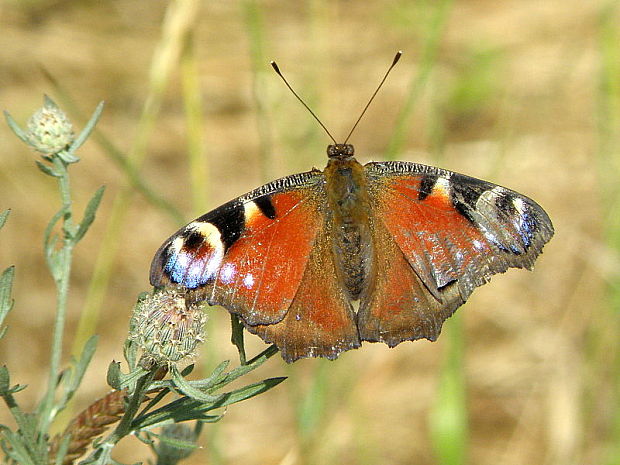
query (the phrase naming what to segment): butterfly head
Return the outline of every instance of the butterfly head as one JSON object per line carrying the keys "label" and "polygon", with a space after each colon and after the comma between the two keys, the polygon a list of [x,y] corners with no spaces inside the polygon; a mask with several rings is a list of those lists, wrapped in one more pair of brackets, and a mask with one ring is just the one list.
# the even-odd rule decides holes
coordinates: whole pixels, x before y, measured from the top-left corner
{"label": "butterfly head", "polygon": [[327,150],[327,154],[330,159],[345,160],[354,157],[354,149],[353,145],[349,144],[334,144],[328,146]]}

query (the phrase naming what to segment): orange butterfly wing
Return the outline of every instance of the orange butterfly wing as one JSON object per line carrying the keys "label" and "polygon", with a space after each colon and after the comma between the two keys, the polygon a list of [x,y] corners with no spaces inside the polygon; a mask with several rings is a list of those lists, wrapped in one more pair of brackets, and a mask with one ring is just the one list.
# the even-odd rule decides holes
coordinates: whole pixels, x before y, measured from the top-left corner
{"label": "orange butterfly wing", "polygon": [[290,362],[302,357],[315,356],[334,358],[342,351],[359,346],[354,312],[338,282],[324,216],[326,205],[323,176],[318,170],[283,178],[261,187],[212,211],[190,223],[166,241],[158,251],[151,267],[151,283],[157,287],[176,285],[186,287],[192,300],[206,300],[211,305],[221,305],[240,317],[249,331],[278,346],[284,359]]}
{"label": "orange butterfly wing", "polygon": [[385,162],[365,164],[371,208],[376,270],[357,314],[361,340],[382,341],[393,346],[404,340],[424,338],[435,340],[445,319],[464,303],[475,288],[487,282],[493,274],[506,271],[509,267],[530,268],[544,245],[553,235],[552,224],[544,210],[529,198],[494,184],[441,169],[408,162]]}

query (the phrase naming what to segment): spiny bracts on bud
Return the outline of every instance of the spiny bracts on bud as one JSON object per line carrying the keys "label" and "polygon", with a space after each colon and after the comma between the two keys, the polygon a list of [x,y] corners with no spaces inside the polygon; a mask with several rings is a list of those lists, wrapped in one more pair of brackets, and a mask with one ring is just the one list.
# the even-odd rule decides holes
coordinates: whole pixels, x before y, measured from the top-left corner
{"label": "spiny bracts on bud", "polygon": [[27,135],[29,142],[37,151],[47,155],[58,153],[68,148],[75,139],[72,125],[65,113],[47,96],[44,101],[44,106],[34,113],[27,123],[28,131]]}
{"label": "spiny bracts on bud", "polygon": [[136,304],[132,318],[130,336],[142,350],[145,356],[151,358],[157,365],[174,365],[184,361],[193,359],[196,355],[197,346],[204,341],[204,329],[207,318],[199,305],[193,304],[188,304],[182,291],[175,289],[168,289],[148,296]]}

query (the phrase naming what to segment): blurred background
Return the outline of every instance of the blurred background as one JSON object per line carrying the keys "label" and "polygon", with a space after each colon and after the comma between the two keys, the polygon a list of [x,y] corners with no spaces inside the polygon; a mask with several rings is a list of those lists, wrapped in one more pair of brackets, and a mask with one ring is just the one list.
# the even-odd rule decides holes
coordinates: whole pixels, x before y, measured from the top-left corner
{"label": "blurred background", "polygon": [[[42,103],[42,94],[53,96],[79,129],[100,100],[107,102],[98,133],[81,150],[82,161],[71,168],[78,213],[99,185],[108,186],[96,223],[75,252],[66,355],[76,352],[89,333],[101,334],[99,349],[74,409],[81,409],[108,391],[104,373],[111,359],[121,359],[130,313],[138,293],[148,290],[149,261],[160,244],[183,223],[274,178],[325,165],[328,138],[268,66],[272,58],[337,139],[346,135],[398,49],[405,53],[352,138],[360,162],[393,158],[432,164],[504,185],[535,199],[551,216],[557,231],[532,272],[512,270],[483,287],[446,324],[438,342],[404,343],[393,349],[374,343],[341,355],[337,361],[303,360],[288,366],[276,355],[254,374],[256,379],[287,375],[289,379],[268,393],[229,408],[221,423],[205,426],[201,447],[186,463],[243,464],[604,464],[620,464],[619,214],[620,134],[620,8],[619,1],[546,0],[296,1],[199,2],[194,0],[151,1],[6,0],[0,4],[0,105],[22,124]],[[18,398],[34,404],[45,388],[55,291],[42,257],[42,232],[59,204],[56,185],[34,167],[35,155],[0,123],[0,209],[12,208],[11,218],[0,234],[0,267],[16,264],[15,305],[0,352],[0,360],[12,369],[13,381],[30,385]],[[230,338],[229,317],[222,308],[210,308],[209,336],[197,363],[205,374],[223,359],[237,360]],[[150,452],[132,437],[120,446],[114,457],[124,463],[148,459]],[[255,336],[247,336],[249,355],[265,347]],[[5,411],[0,410],[0,422],[11,423]]]}

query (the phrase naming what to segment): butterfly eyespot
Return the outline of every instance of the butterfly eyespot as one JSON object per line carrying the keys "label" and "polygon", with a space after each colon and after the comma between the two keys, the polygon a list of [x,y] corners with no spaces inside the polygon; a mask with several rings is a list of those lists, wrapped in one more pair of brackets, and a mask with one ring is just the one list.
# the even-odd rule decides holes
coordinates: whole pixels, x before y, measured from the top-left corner
{"label": "butterfly eyespot", "polygon": [[186,250],[196,249],[202,245],[205,240],[203,233],[196,230],[191,230],[187,235],[182,237],[183,241],[182,247]]}

